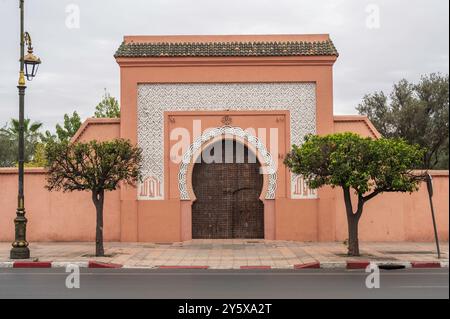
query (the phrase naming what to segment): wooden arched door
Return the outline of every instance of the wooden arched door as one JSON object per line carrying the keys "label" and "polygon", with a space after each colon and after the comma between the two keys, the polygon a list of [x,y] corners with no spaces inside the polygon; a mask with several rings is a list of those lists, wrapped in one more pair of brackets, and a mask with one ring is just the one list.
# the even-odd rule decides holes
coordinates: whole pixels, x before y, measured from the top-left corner
{"label": "wooden arched door", "polygon": [[[207,147],[202,153],[201,160],[194,165],[192,177],[193,190],[197,198],[192,207],[192,239],[264,238],[264,203],[259,199],[263,186],[263,176],[260,172],[260,164],[253,153],[246,147],[238,142],[221,140]],[[213,158],[217,159],[211,162]]]}

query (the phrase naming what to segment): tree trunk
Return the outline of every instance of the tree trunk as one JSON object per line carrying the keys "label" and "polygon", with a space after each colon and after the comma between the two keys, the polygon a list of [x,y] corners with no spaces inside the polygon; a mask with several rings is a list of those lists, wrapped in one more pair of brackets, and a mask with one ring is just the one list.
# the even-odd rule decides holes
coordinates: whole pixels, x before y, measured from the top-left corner
{"label": "tree trunk", "polygon": [[348,247],[348,255],[351,256],[359,256],[360,254],[359,250],[358,229],[358,221],[356,217],[357,216],[354,216],[348,219],[348,234],[349,238]]}
{"label": "tree trunk", "polygon": [[96,256],[99,257],[104,256],[103,235],[103,214],[104,194],[104,190],[99,190],[101,191],[93,191],[92,193],[92,197],[96,210]]}
{"label": "tree trunk", "polygon": [[353,213],[353,207],[351,199],[350,188],[343,188],[344,194],[344,200],[346,208],[347,219],[348,223],[348,256],[359,256],[360,254],[359,250],[358,227],[359,220],[361,216],[364,204],[364,200],[362,196],[358,196],[358,207],[356,213]]}

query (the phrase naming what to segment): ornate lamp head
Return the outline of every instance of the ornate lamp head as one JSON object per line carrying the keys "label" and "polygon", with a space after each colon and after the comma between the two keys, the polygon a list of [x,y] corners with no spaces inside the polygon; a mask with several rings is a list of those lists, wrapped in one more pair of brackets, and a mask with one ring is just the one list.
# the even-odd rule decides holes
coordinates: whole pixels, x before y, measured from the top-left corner
{"label": "ornate lamp head", "polygon": [[30,36],[28,32],[25,32],[24,37],[25,42],[28,46],[28,52],[24,57],[25,71],[25,75],[27,79],[27,80],[31,81],[36,75],[40,64],[41,64],[41,59],[36,56],[33,53],[32,41]]}

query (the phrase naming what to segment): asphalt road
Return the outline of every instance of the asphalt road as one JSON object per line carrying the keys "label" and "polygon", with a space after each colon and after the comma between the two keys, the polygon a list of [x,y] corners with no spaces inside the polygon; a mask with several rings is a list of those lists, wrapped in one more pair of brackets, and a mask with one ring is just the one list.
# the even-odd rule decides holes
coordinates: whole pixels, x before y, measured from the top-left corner
{"label": "asphalt road", "polygon": [[381,271],[379,289],[367,289],[365,283],[368,274],[361,270],[304,270],[300,271],[286,270],[257,271],[253,270],[149,270],[127,269],[81,269],[80,288],[67,289],[65,284],[68,273],[63,269],[0,269],[0,298],[125,298],[190,299],[203,298],[212,299],[216,298],[231,299],[261,299],[344,298],[449,298],[449,269],[412,269]]}

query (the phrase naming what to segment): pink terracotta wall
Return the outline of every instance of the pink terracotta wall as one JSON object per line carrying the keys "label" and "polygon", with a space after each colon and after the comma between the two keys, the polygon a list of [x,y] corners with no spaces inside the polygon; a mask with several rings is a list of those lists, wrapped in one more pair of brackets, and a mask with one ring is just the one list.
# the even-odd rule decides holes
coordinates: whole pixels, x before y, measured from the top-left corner
{"label": "pink terracotta wall", "polygon": [[[29,241],[93,241],[95,237],[95,212],[90,193],[86,192],[63,193],[59,192],[49,192],[44,188],[46,175],[43,169],[26,169],[25,180],[25,199],[26,217],[28,218],[27,237]],[[4,169],[0,169],[0,241],[12,241],[14,237],[14,225],[13,221],[15,217],[17,192],[17,172],[14,168],[9,172]],[[106,193],[104,213],[104,235],[106,241],[118,241],[120,237],[120,212],[119,191]]]}
{"label": "pink terracotta wall", "polygon": [[[28,224],[28,240],[33,241],[93,241],[95,233],[95,211],[88,192],[67,193],[49,192],[44,189],[45,181],[45,172],[40,169],[27,169],[25,189]],[[366,205],[360,225],[360,240],[365,241],[430,241],[434,239],[429,203],[425,184],[419,192],[411,194],[382,194]],[[275,202],[276,215],[275,226],[277,240],[318,241],[320,228],[317,212],[318,201],[314,200],[293,201],[278,198]],[[177,199],[169,201],[151,201],[139,202],[140,208],[136,224],[139,241],[155,241],[168,242],[181,240],[180,203]],[[17,175],[14,169],[0,169],[0,241],[11,241],[14,235],[13,220],[15,216],[16,205]],[[432,172],[435,193],[433,197],[440,240],[448,242],[449,224],[449,186],[448,171],[444,172]],[[119,191],[107,193],[105,205],[105,241],[120,241],[122,220],[125,216],[120,214],[120,204]],[[335,209],[336,229],[336,237],[332,240],[342,241],[347,238],[347,224],[342,195],[339,189],[335,189],[336,205]]]}
{"label": "pink terracotta wall", "polygon": [[[29,220],[27,232],[29,241],[93,241],[95,237],[95,210],[89,192],[75,192],[71,193],[49,192],[44,188],[46,184],[46,177],[45,170],[38,168],[26,168],[25,173],[25,200],[26,216]],[[14,226],[13,222],[17,205],[17,189],[18,181],[17,168],[0,168],[0,241],[12,241],[14,237]],[[82,142],[95,139],[101,141],[113,139],[120,136],[120,119],[87,119],[72,140]],[[104,235],[106,241],[120,241],[120,226],[121,222],[120,207],[120,191],[106,192],[104,216]]]}
{"label": "pink terracotta wall", "polygon": [[[419,191],[411,194],[407,193],[387,193],[379,195],[367,203],[360,221],[359,233],[361,241],[433,241],[434,237],[432,220],[426,184],[423,183]],[[429,171],[433,177],[434,194],[433,199],[435,210],[438,232],[440,240],[448,241],[449,235],[449,180],[448,171]],[[336,240],[340,241],[348,239],[345,206],[342,193],[340,189],[336,189]]]}
{"label": "pink terracotta wall", "polygon": [[181,241],[181,223],[180,216],[181,218],[180,210],[181,204],[179,200],[168,200],[164,201],[138,201],[137,228],[137,241],[144,242],[172,242]]}
{"label": "pink terracotta wall", "polygon": [[275,223],[276,231],[276,239],[281,240],[308,241],[319,241],[319,234],[320,228],[318,223],[319,219],[318,210],[319,200],[302,200],[296,201],[284,199],[278,199],[275,201],[276,219]]}

